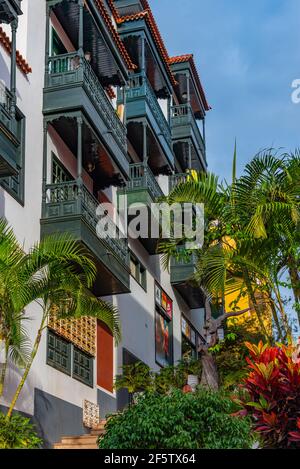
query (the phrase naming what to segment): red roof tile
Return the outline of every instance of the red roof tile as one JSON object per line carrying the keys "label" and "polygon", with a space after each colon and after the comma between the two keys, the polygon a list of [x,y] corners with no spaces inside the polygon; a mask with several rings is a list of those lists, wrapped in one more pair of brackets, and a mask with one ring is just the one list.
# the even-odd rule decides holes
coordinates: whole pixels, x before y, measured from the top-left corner
{"label": "red roof tile", "polygon": [[[22,72],[26,75],[32,72],[32,70],[28,63],[26,61],[18,50],[17,49],[16,56],[16,61],[17,65]],[[11,46],[11,41],[0,25],[0,44],[2,44],[8,53],[9,54],[11,54],[12,47]]]}
{"label": "red roof tile", "polygon": [[[103,3],[103,0],[95,0],[95,3],[108,28],[126,64],[129,70],[133,70],[137,68],[133,63],[119,35],[114,26],[110,16],[109,15]],[[115,7],[112,11],[114,15],[116,12]],[[112,2],[110,2],[111,6]]]}
{"label": "red roof tile", "polygon": [[211,110],[211,106],[208,103],[202,84],[196,67],[193,54],[185,54],[185,55],[170,57],[169,60],[169,64],[171,65],[177,63],[182,63],[189,62],[197,85],[201,98],[202,98],[204,107],[206,111],[207,111]]}

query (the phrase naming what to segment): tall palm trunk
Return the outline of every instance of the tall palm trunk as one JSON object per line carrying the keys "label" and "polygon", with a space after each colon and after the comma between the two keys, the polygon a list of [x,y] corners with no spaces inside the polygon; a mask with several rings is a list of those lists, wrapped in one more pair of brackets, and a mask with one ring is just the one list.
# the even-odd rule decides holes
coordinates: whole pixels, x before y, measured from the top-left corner
{"label": "tall palm trunk", "polygon": [[296,310],[298,318],[299,326],[300,324],[300,278],[299,273],[296,262],[295,261],[292,257],[289,257],[288,262],[288,269],[292,288],[296,305]]}
{"label": "tall palm trunk", "polygon": [[12,400],[8,411],[5,418],[9,421],[11,417],[16,404],[25,383],[38,350],[41,340],[42,334],[46,320],[47,316],[44,312],[43,316],[33,347],[30,357],[23,374],[20,382],[17,388]]}
{"label": "tall palm trunk", "polygon": [[213,355],[206,350],[204,350],[201,355],[202,373],[201,377],[200,384],[213,390],[219,390],[219,377],[216,360]]}
{"label": "tall palm trunk", "polygon": [[4,383],[6,374],[7,366],[7,349],[6,342],[3,338],[1,339],[0,340],[0,398],[3,394],[4,388]]}
{"label": "tall palm trunk", "polygon": [[273,288],[276,298],[278,307],[282,320],[285,330],[287,339],[290,344],[292,343],[292,332],[289,323],[288,318],[283,305],[281,297],[279,288],[277,284],[275,284]]}
{"label": "tall palm trunk", "polygon": [[1,366],[0,373],[0,397],[2,397],[4,390],[4,386],[6,373],[7,367],[7,360],[6,358],[5,362],[0,365]]}
{"label": "tall palm trunk", "polygon": [[262,316],[262,312],[261,307],[258,303],[255,294],[250,278],[248,270],[245,267],[243,270],[243,276],[249,296],[251,300],[254,309],[261,329],[263,335],[264,335],[265,339],[269,344],[272,343],[272,337],[270,337],[266,329]]}

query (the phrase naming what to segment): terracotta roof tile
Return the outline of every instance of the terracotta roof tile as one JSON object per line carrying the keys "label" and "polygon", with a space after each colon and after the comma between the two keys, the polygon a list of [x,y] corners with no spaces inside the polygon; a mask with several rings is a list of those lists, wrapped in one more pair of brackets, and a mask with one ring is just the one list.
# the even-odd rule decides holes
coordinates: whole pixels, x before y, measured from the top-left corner
{"label": "terracotta roof tile", "polygon": [[191,66],[193,74],[197,84],[199,92],[203,101],[204,106],[206,111],[207,111],[211,110],[211,106],[209,105],[200,79],[199,74],[196,67],[193,54],[187,54],[178,56],[170,57],[169,59],[169,63],[170,65],[178,63],[182,63],[189,62]]}
{"label": "terracotta roof tile", "polygon": [[107,86],[105,89],[110,99],[112,99],[116,98],[116,95],[114,90],[112,86]]}
{"label": "terracotta roof tile", "polygon": [[[95,3],[108,28],[126,64],[129,70],[133,70],[137,68],[133,63],[119,35],[114,26],[110,16],[109,15],[106,8],[105,7],[102,0],[95,0]],[[116,13],[115,8],[114,9],[113,14],[115,14]]]}
{"label": "terracotta roof tile", "polygon": [[[17,50],[16,55],[16,61],[17,65],[22,72],[26,75],[32,72],[32,69],[23,57],[21,53]],[[12,51],[11,45],[11,41],[0,25],[0,42],[9,54],[11,54],[11,49]]]}

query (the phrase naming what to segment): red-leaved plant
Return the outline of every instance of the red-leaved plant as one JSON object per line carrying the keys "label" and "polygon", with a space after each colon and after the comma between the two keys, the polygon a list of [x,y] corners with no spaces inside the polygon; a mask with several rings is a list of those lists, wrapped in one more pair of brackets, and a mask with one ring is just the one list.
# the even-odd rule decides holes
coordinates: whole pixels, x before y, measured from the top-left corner
{"label": "red-leaved plant", "polygon": [[281,345],[275,347],[271,347],[260,342],[258,346],[248,343],[246,345],[250,353],[251,358],[247,358],[249,369],[249,374],[243,383],[242,387],[250,397],[250,401],[238,401],[245,409],[240,413],[252,416],[255,431],[261,435],[264,445],[269,448],[300,448],[300,365],[299,360],[295,360],[295,355],[294,348]]}

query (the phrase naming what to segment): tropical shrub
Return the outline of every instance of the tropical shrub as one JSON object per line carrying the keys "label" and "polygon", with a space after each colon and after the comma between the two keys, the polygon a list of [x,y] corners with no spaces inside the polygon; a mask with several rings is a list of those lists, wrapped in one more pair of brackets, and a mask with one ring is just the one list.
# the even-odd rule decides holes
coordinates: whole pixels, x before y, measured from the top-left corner
{"label": "tropical shrub", "polygon": [[231,415],[236,409],[236,405],[222,393],[213,392],[200,387],[195,393],[184,394],[181,390],[174,390],[169,394],[163,395],[156,393],[147,393],[140,397],[135,405],[127,409],[122,413],[110,417],[106,425],[106,434],[99,439],[99,449],[186,449],[211,448],[218,449],[235,448],[251,448],[253,441],[249,421],[246,417],[242,418]]}
{"label": "tropical shrub", "polygon": [[182,389],[187,382],[188,375],[192,374],[200,377],[201,373],[201,361],[194,359],[185,359],[178,362],[177,366],[170,366],[163,368],[157,373],[151,371],[150,367],[141,362],[130,365],[124,365],[122,368],[122,374],[116,376],[115,383],[115,390],[126,389],[130,395],[140,392],[153,391],[163,394],[169,393],[172,389]]}
{"label": "tropical shrub", "polygon": [[264,442],[264,446],[271,448],[300,448],[300,364],[296,357],[293,347],[288,347],[281,345],[274,347],[269,347],[261,342],[257,346],[252,344],[247,344],[251,358],[247,358],[249,369],[249,373],[242,388],[248,392],[250,399],[245,399],[241,401],[245,409],[243,413],[251,416],[255,429],[261,436]]}
{"label": "tropical shrub", "polygon": [[244,324],[232,325],[228,328],[228,332],[225,336],[225,338],[214,347],[210,349],[210,352],[214,354],[216,360],[221,386],[228,390],[235,391],[244,378],[246,377],[248,372],[246,362],[246,357],[250,355],[248,349],[244,343],[247,342],[258,344],[262,338],[261,334],[249,331],[249,320]]}
{"label": "tropical shrub", "polygon": [[0,413],[0,449],[32,449],[41,447],[43,441],[38,437],[33,424],[31,423],[29,418],[26,418],[19,414],[13,414],[11,418],[7,419],[3,413]]}

